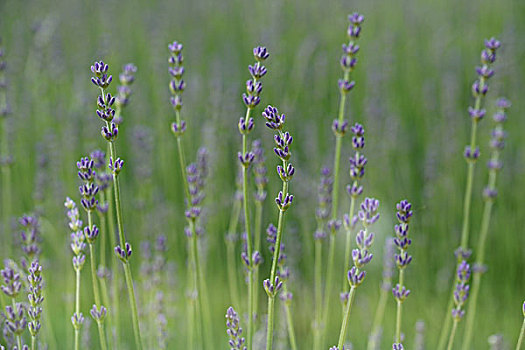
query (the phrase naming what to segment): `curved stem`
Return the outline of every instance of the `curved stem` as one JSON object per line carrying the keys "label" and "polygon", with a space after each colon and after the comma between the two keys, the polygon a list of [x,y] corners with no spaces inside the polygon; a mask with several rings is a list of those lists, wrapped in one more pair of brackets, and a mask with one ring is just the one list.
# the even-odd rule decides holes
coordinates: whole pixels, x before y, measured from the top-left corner
{"label": "curved stem", "polygon": [[[296,341],[292,315],[291,310],[290,302],[285,302],[285,311],[287,324],[288,334],[289,337],[291,350],[297,350],[297,343]],[[286,294],[287,290],[286,283],[284,283],[283,286],[283,290]]]}
{"label": "curved stem", "polygon": [[453,345],[455,336],[456,334],[458,323],[459,322],[455,319],[453,323],[452,330],[449,339],[448,343],[447,350],[452,350]]}
{"label": "curved stem", "polygon": [[351,311],[355,294],[356,287],[355,286],[351,286],[349,293],[349,299],[347,303],[346,309],[341,328],[339,337],[338,346],[339,349],[343,349],[344,342],[346,335],[349,318]]}
{"label": "curved stem", "polygon": [[521,346],[525,337],[525,318],[524,320],[521,329],[519,337],[517,342],[516,349],[516,350],[520,350],[521,348]]}
{"label": "curved stem", "polygon": [[373,323],[372,330],[368,344],[367,349],[370,350],[374,350],[380,345],[376,343],[378,340],[377,338],[380,331],[382,322],[383,322],[384,314],[385,309],[388,295],[388,289],[381,287],[380,290],[380,296]]}

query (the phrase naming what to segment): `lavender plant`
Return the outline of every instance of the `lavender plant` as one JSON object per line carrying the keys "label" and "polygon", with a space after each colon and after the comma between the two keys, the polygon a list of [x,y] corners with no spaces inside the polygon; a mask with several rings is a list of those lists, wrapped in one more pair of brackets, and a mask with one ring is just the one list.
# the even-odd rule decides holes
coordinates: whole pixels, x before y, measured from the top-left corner
{"label": "lavender plant", "polygon": [[[470,144],[465,148],[464,155],[467,162],[467,174],[465,194],[463,204],[463,222],[462,226],[460,247],[456,251],[457,260],[456,271],[458,270],[460,264],[470,256],[470,252],[468,248],[468,242],[470,230],[470,213],[473,181],[475,166],[480,154],[479,148],[477,145],[477,135],[478,123],[482,120],[486,113],[485,109],[482,108],[484,98],[488,92],[488,81],[494,74],[492,66],[496,59],[496,53],[501,45],[499,41],[494,38],[485,40],[485,48],[481,53],[481,67],[475,67],[479,78],[472,84],[472,94],[475,100],[473,107],[469,107],[468,111],[471,118],[471,129]],[[438,345],[438,350],[444,349],[447,336],[449,332],[451,320],[448,316],[453,307],[454,301],[454,286],[452,289],[447,308],[445,320],[442,327]]]}
{"label": "lavender plant", "polygon": [[3,278],[4,283],[1,287],[2,291],[7,297],[11,299],[11,305],[6,305],[5,307],[6,329],[9,335],[13,336],[15,338],[18,349],[22,349],[22,335],[27,326],[27,319],[24,313],[24,308],[22,304],[15,301],[21,291],[22,285],[20,278],[20,274],[13,269],[13,267],[7,265],[0,272]]}
{"label": "lavender plant", "polygon": [[274,152],[283,164],[277,166],[277,172],[282,182],[282,189],[278,194],[275,200],[279,211],[277,230],[275,242],[275,248],[272,260],[272,265],[269,279],[264,280],[263,285],[268,297],[268,308],[267,337],[266,350],[272,349],[273,339],[274,311],[275,298],[278,294],[283,284],[277,272],[282,238],[284,226],[284,215],[293,202],[293,195],[288,193],[289,182],[293,177],[295,170],[289,160],[291,156],[290,148],[293,141],[293,138],[288,131],[283,131],[285,122],[285,114],[279,114],[278,109],[270,105],[263,111],[262,115],[266,121],[266,126],[270,129],[275,131],[274,139],[275,143]]}
{"label": "lavender plant", "polygon": [[466,302],[469,295],[470,289],[468,282],[470,278],[471,273],[471,269],[469,264],[464,261],[458,267],[457,277],[458,281],[455,288],[454,295],[454,302],[455,306],[452,311],[451,314],[453,321],[452,329],[450,335],[448,342],[447,350],[451,350],[452,349],[458,325],[461,320],[464,316],[465,312],[463,308]]}
{"label": "lavender plant", "polygon": [[475,319],[478,295],[483,271],[485,270],[484,265],[485,248],[490,224],[493,204],[497,195],[496,185],[497,175],[502,166],[500,158],[500,154],[504,147],[506,134],[503,128],[503,123],[507,120],[506,111],[510,106],[510,102],[505,99],[499,99],[497,103],[498,112],[493,116],[495,126],[491,133],[490,147],[491,151],[490,159],[487,164],[489,175],[487,185],[483,191],[484,205],[480,234],[476,251],[476,262],[474,266],[473,273],[472,290],[470,302],[469,302],[462,347],[463,350],[469,350],[471,344]]}
{"label": "lavender plant", "polygon": [[78,175],[84,184],[78,188],[81,196],[81,204],[87,214],[88,222],[88,226],[84,227],[84,236],[89,246],[90,262],[92,281],[93,292],[95,303],[92,309],[91,314],[97,323],[101,348],[106,350],[107,346],[104,325],[104,321],[106,314],[106,310],[101,302],[99,286],[97,277],[96,260],[95,261],[94,245],[99,235],[99,229],[93,222],[93,211],[96,210],[98,203],[96,196],[99,190],[95,182],[96,173],[94,167],[94,161],[88,157],[83,157],[77,163]]}
{"label": "lavender plant", "polygon": [[413,214],[412,209],[412,205],[406,200],[401,200],[396,206],[397,211],[396,216],[399,224],[395,226],[395,234],[394,243],[398,249],[398,253],[395,256],[395,260],[397,267],[399,270],[399,278],[398,283],[392,290],[393,295],[397,303],[396,325],[395,338],[395,343],[401,346],[402,305],[411,292],[404,285],[404,272],[406,268],[412,260],[412,257],[406,252],[413,241],[408,237],[409,223]]}
{"label": "lavender plant", "polygon": [[238,315],[232,307],[227,308],[226,318],[227,334],[229,338],[229,345],[231,350],[247,350],[247,347],[245,345],[245,339],[242,335],[243,330],[240,326],[240,321]]}
{"label": "lavender plant", "polygon": [[85,255],[84,251],[86,247],[84,233],[82,228],[84,223],[80,220],[80,215],[75,202],[68,197],[63,205],[67,208],[67,216],[69,220],[68,226],[71,231],[70,238],[71,236],[71,241],[70,246],[74,255],[72,259],[73,267],[75,271],[75,306],[74,308],[75,312],[71,318],[74,330],[74,346],[75,350],[79,350],[80,332],[84,322],[84,318],[82,312],[80,312],[80,274],[85,262]]}
{"label": "lavender plant", "polygon": [[41,325],[40,320],[42,312],[42,304],[44,300],[44,297],[42,293],[43,286],[42,267],[35,259],[29,268],[29,273],[28,277],[29,285],[28,301],[29,299],[28,315],[30,320],[28,324],[28,328],[31,335],[31,350],[36,350],[36,341]]}
{"label": "lavender plant", "polygon": [[354,264],[348,272],[347,275],[350,288],[348,294],[344,293],[343,298],[345,306],[345,311],[342,322],[341,327],[338,344],[338,348],[342,349],[345,340],[348,323],[355,295],[356,289],[363,283],[366,273],[363,269],[372,259],[373,255],[370,251],[374,237],[374,233],[369,232],[369,227],[379,219],[379,200],[372,198],[366,198],[361,204],[357,215],[364,230],[360,230],[356,236],[356,242],[357,248],[352,251],[352,257]]}
{"label": "lavender plant", "polygon": [[318,188],[318,205],[316,211],[316,215],[317,227],[314,233],[315,248],[314,267],[314,283],[315,305],[315,313],[313,327],[314,349],[320,349],[321,334],[322,328],[321,324],[322,320],[322,254],[323,242],[327,236],[327,221],[330,215],[332,200],[332,191],[333,183],[331,170],[325,167],[321,170],[320,181]]}
{"label": "lavender plant", "polygon": [[24,215],[19,219],[19,223],[22,227],[24,229],[20,232],[22,249],[24,256],[21,261],[21,264],[25,271],[27,272],[31,262],[39,257],[41,250],[39,245],[41,241],[40,232],[40,228],[38,218],[36,215]]}
{"label": "lavender plant", "polygon": [[[348,16],[350,23],[347,30],[347,34],[349,40],[348,44],[343,44],[343,53],[340,62],[343,72],[343,78],[338,81],[340,96],[338,118],[333,121],[332,128],[336,139],[333,171],[334,177],[332,193],[333,201],[331,215],[331,220],[335,222],[338,216],[339,192],[339,175],[342,141],[348,127],[348,121],[344,119],[347,94],[355,87],[355,82],[350,80],[353,71],[357,63],[357,54],[359,50],[359,46],[357,43],[361,33],[361,26],[365,17],[356,12]],[[335,245],[336,231],[332,229],[330,236],[330,242],[329,251],[327,259],[327,274],[324,299],[324,310],[322,322],[323,326],[322,339],[326,336],[326,326],[330,305],[332,286],[334,264],[335,258]],[[336,224],[331,227],[336,227]]]}
{"label": "lavender plant", "polygon": [[124,65],[122,71],[119,75],[120,84],[117,88],[117,94],[115,102],[115,116],[113,121],[118,125],[122,124],[123,120],[122,112],[125,107],[129,104],[129,100],[132,93],[131,86],[135,79],[135,75],[137,71],[137,67],[131,63],[127,63],[129,64]]}
{"label": "lavender plant", "polygon": [[251,77],[246,83],[246,93],[243,93],[243,101],[246,107],[246,112],[245,116],[239,119],[238,128],[242,138],[242,150],[238,154],[239,161],[242,166],[242,177],[244,218],[246,235],[246,248],[247,262],[246,266],[248,271],[248,318],[247,341],[248,346],[252,347],[253,325],[255,297],[254,291],[256,287],[254,284],[254,271],[256,268],[254,261],[254,256],[259,253],[253,249],[253,242],[248,199],[248,171],[250,166],[254,160],[255,154],[247,149],[248,145],[248,141],[247,137],[254,127],[254,120],[251,116],[252,111],[260,102],[260,95],[262,91],[262,83],[260,80],[266,75],[267,70],[263,63],[269,56],[268,50],[264,47],[259,46],[253,49],[253,54],[256,62],[248,67]]}
{"label": "lavender plant", "polygon": [[[188,174],[188,169],[193,169],[186,166],[185,154],[182,141],[182,136],[186,130],[186,122],[181,119],[182,97],[186,84],[182,78],[185,70],[183,66],[182,44],[175,41],[167,46],[170,52],[169,63],[169,72],[173,79],[170,82],[169,87],[172,95],[170,101],[175,113],[175,121],[171,125],[171,129],[176,138],[180,166],[182,174],[186,204],[186,210],[185,214],[188,225],[186,229],[186,233],[189,239],[190,258],[189,267],[192,275],[191,278],[193,282],[192,289],[188,294],[191,297],[196,295],[198,299],[194,304],[196,315],[203,315],[205,332],[209,346],[211,346],[210,333],[210,322],[209,308],[207,304],[207,299],[204,295],[207,291],[204,285],[205,279],[201,273],[201,265],[199,260],[197,222],[201,212],[201,208],[199,206],[200,200],[196,194],[192,194],[189,180],[193,174]],[[188,337],[191,343],[193,335],[189,332]],[[198,318],[191,316],[195,321]]]}
{"label": "lavender plant", "polygon": [[132,252],[131,244],[125,241],[120,195],[120,186],[118,176],[122,170],[125,161],[117,157],[115,141],[118,135],[118,125],[112,120],[115,116],[115,111],[112,107],[116,100],[107,90],[112,80],[112,76],[108,74],[109,66],[102,61],[94,63],[91,67],[91,71],[95,76],[91,78],[92,83],[100,89],[100,94],[97,99],[98,108],[96,112],[99,118],[103,120],[105,125],[101,128],[101,133],[108,143],[110,151],[109,168],[112,174],[115,206],[119,239],[119,243],[115,248],[115,252],[117,256],[122,262],[124,270],[130,305],[135,342],[136,348],[141,349],[142,347],[137,308],[132,276],[131,269],[129,262]]}
{"label": "lavender plant", "polygon": [[[263,205],[267,196],[266,187],[268,182],[267,173],[267,169],[265,163],[264,151],[260,140],[254,140],[252,143],[252,153],[254,154],[253,171],[256,188],[256,192],[254,196],[255,202],[254,236],[254,251],[260,251],[261,236],[263,209]],[[259,268],[260,264],[254,265],[254,273],[253,278],[254,282],[253,313],[254,321],[258,318],[259,282]]]}
{"label": "lavender plant", "polygon": [[7,88],[8,86],[5,71],[6,73],[7,64],[4,58],[5,52],[0,39],[0,127],[1,131],[0,152],[0,163],[2,175],[2,210],[3,234],[7,244],[4,244],[4,256],[8,256],[10,252],[10,246],[11,224],[12,209],[11,205],[12,201],[11,184],[11,168],[13,160],[9,153],[9,145],[7,120],[11,111],[7,99]]}

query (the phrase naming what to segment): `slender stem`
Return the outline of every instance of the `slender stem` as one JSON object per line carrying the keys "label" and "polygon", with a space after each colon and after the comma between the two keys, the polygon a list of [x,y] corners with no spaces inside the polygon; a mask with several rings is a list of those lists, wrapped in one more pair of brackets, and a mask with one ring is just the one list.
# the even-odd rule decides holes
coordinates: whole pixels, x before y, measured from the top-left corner
{"label": "slender stem", "polygon": [[375,350],[378,346],[377,342],[378,340],[377,338],[380,331],[382,322],[383,322],[384,314],[385,309],[388,295],[388,289],[381,287],[380,290],[380,296],[373,323],[371,335],[368,343],[367,350]]}
{"label": "slender stem", "polygon": [[[76,268],[76,277],[75,298],[75,314],[79,316],[80,310],[80,270]],[[80,331],[81,330],[76,327],[75,328],[75,350],[79,350],[79,339]]]}
{"label": "slender stem", "polygon": [[[284,222],[284,210],[279,210],[277,233],[274,252],[272,261],[272,265],[270,275],[270,283],[275,284],[275,280],[280,252],[281,244]],[[267,339],[267,350],[272,350],[273,336],[274,309],[275,296],[269,296],[268,301],[268,316]],[[288,191],[288,182],[283,181],[282,191],[284,197]],[[285,170],[287,166],[287,162],[283,160],[283,167]]]}
{"label": "slender stem", "polygon": [[[291,350],[297,350],[297,343],[296,341],[292,315],[291,310],[291,303],[292,302],[288,301],[284,303],[287,324],[288,334],[290,342]],[[283,285],[283,290],[286,294],[287,292],[287,287],[285,282]]]}
{"label": "slender stem", "polygon": [[36,336],[33,336],[32,334],[31,339],[31,350],[36,350]]}
{"label": "slender stem", "polygon": [[[254,250],[259,251],[260,249],[261,233],[263,206],[261,201],[256,200],[255,203],[256,210],[255,213],[255,219],[254,223],[255,227],[254,232]],[[254,267],[253,286],[253,294],[254,292],[253,300],[253,304],[252,311],[253,311],[254,323],[257,319],[258,313],[259,287],[259,267],[258,265]]]}
{"label": "slender stem", "polygon": [[188,323],[187,332],[188,336],[187,339],[188,349],[195,349],[194,339],[194,335],[195,313],[195,305],[192,299],[187,304],[187,310],[189,322]]}
{"label": "slender stem", "polygon": [[[101,243],[100,250],[101,248],[100,255],[100,262],[101,266],[106,267],[106,248],[107,232],[106,218],[104,214],[105,213],[99,213],[100,225],[100,237]],[[100,191],[100,199],[101,203],[106,203],[105,195],[105,191]]]}
{"label": "slender stem", "polygon": [[274,313],[274,309],[275,297],[269,296],[268,301],[268,314],[267,335],[266,346],[266,350],[272,350],[273,346],[273,341]]}
{"label": "slender stem", "polygon": [[[104,327],[103,322],[101,322],[97,321],[98,331],[100,335],[100,338],[103,339],[106,339],[105,331]],[[101,348],[104,350],[108,349],[107,348],[107,346],[105,340],[104,341],[103,343],[101,340]]]}
{"label": "slender stem", "polygon": [[453,344],[457,329],[458,324],[458,320],[456,319],[454,319],[454,320],[451,332],[448,343],[447,350],[452,350]]}
{"label": "slender stem", "polygon": [[[120,349],[120,314],[119,310],[120,301],[119,292],[120,280],[118,270],[118,264],[116,260],[112,260],[112,288],[112,303],[113,311],[112,316],[114,320],[113,324],[114,328],[115,347]],[[116,239],[116,232],[114,218],[114,203],[110,191],[109,186],[106,190],[106,197],[108,201],[108,212],[104,215],[107,215],[107,222],[108,222],[110,242],[112,249],[117,246]],[[109,149],[109,142],[108,144],[108,151]]]}
{"label": "slender stem", "polygon": [[334,265],[335,255],[335,231],[330,234],[329,250],[328,253],[328,262],[326,282],[325,289],[323,311],[322,324],[321,326],[322,332],[321,343],[323,347],[326,337],[327,325],[330,307],[330,302],[332,298],[328,297],[330,296],[333,289],[332,286]]}
{"label": "slender stem", "polygon": [[[401,343],[401,335],[402,313],[402,302],[401,300],[397,300],[397,304],[396,323],[396,328],[395,339],[396,343]],[[402,267],[399,272],[399,285],[400,290],[402,289],[404,280],[404,270]]]}
{"label": "slender stem", "polygon": [[348,323],[355,294],[356,287],[355,286],[351,286],[349,293],[349,300],[348,300],[346,309],[341,328],[339,337],[338,346],[339,349],[343,349],[344,340],[345,340]]}
{"label": "slender stem", "polygon": [[122,264],[124,265],[125,278],[130,300],[130,304],[132,313],[132,321],[135,339],[136,347],[138,349],[142,349],[142,344],[140,334],[140,329],[139,324],[137,307],[135,302],[135,295],[132,277],[130,265],[128,261]]}
{"label": "slender stem", "polygon": [[322,310],[322,267],[322,243],[320,239],[315,240],[315,250],[314,273],[314,282],[315,304],[315,310],[314,333],[314,350],[320,350],[320,337]]}
{"label": "slender stem", "polygon": [[525,318],[524,321],[523,321],[519,337],[517,342],[516,349],[516,350],[520,350],[521,348],[521,346],[525,337]]}
{"label": "slender stem", "polygon": [[[351,243],[352,233],[351,224],[347,226],[346,235],[345,256],[344,265],[343,276],[345,276],[347,271],[350,269],[351,261]],[[355,206],[356,198],[352,195],[351,199],[349,211],[349,216],[350,222],[354,215]],[[342,290],[347,293],[349,286],[346,276],[344,277],[343,280],[343,286]],[[358,183],[355,180],[354,183]]]}
{"label": "slender stem", "polygon": [[[251,228],[248,198],[248,166],[243,165],[242,173],[243,201],[244,217],[246,236],[247,257],[249,262],[248,273],[248,321],[247,340],[248,348],[252,348],[253,324],[253,310],[254,296],[253,291],[254,289],[253,282],[252,245]],[[242,134],[242,155],[245,156],[247,152],[247,139],[246,134]],[[245,118],[245,120],[249,120],[252,109],[247,107]]]}
{"label": "slender stem", "polygon": [[199,298],[200,307],[204,325],[204,330],[206,334],[206,340],[208,344],[212,344],[212,340],[211,322],[210,309],[209,302],[207,294],[207,290],[208,290],[202,269],[200,254],[198,247],[198,241],[199,237],[197,235],[194,226],[193,228],[193,234],[196,238],[194,242],[194,246],[196,257],[196,269],[198,282],[199,292],[198,294]]}

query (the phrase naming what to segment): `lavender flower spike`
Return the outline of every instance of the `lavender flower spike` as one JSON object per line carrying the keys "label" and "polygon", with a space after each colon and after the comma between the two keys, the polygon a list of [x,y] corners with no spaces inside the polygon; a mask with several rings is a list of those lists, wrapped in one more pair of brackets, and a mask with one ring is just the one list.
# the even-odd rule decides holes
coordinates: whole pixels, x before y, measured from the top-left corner
{"label": "lavender flower spike", "polygon": [[31,263],[29,270],[28,282],[29,280],[29,291],[28,298],[29,302],[28,313],[30,320],[28,324],[28,328],[31,335],[31,349],[35,349],[37,336],[41,326],[40,320],[42,311],[42,305],[44,298],[42,294],[43,283],[42,274],[42,267],[36,260]]}
{"label": "lavender flower spike", "polygon": [[228,343],[231,350],[246,350],[247,348],[245,345],[245,339],[242,335],[243,330],[239,324],[240,322],[239,317],[233,308],[234,307],[228,307],[226,315],[226,319],[227,333],[230,339]]}
{"label": "lavender flower spike", "polygon": [[379,208],[379,200],[372,198],[365,198],[361,204],[358,212],[358,216],[363,227],[356,236],[356,241],[357,249],[352,250],[352,257],[354,264],[349,270],[347,275],[350,288],[348,295],[348,299],[344,298],[346,304],[339,337],[338,347],[342,349],[346,336],[348,323],[356,290],[363,282],[366,276],[366,272],[362,269],[372,260],[373,256],[370,251],[374,238],[375,234],[369,231],[369,227],[378,220],[379,216],[378,210]]}
{"label": "lavender flower spike", "polygon": [[469,295],[470,290],[470,286],[468,284],[471,274],[471,269],[470,265],[463,260],[460,264],[458,268],[457,275],[457,281],[453,295],[454,295],[454,301],[455,307],[452,309],[451,314],[453,321],[453,325],[451,333],[449,339],[447,349],[450,350],[452,349],[458,324],[464,316],[465,312],[463,309],[463,307],[466,302]]}

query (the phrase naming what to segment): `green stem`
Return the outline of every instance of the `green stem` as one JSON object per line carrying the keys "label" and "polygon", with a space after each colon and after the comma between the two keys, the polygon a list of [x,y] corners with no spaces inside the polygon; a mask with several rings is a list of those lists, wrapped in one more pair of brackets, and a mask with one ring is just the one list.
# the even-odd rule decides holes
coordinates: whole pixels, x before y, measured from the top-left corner
{"label": "green stem", "polygon": [[349,296],[349,300],[348,300],[346,309],[341,328],[339,337],[338,346],[339,349],[343,349],[344,342],[346,335],[347,328],[353,302],[355,295],[356,286],[352,286],[350,287]]}
{"label": "green stem", "polygon": [[448,343],[447,350],[452,350],[453,344],[457,329],[458,324],[458,320],[456,319],[454,319],[454,320],[451,333],[449,339]]}
{"label": "green stem", "polygon": [[[257,200],[255,203],[256,208],[254,225],[255,223],[254,236],[254,250],[259,252],[260,248],[261,235],[262,223],[262,219],[263,207],[262,202]],[[253,286],[253,292],[254,294],[252,311],[253,309],[254,323],[257,319],[258,313],[259,287],[259,267],[258,265],[254,267]]]}
{"label": "green stem", "polygon": [[272,350],[273,346],[273,338],[274,316],[274,309],[275,297],[269,296],[268,301],[268,316],[267,333],[266,350]]}
{"label": "green stem", "polygon": [[516,349],[516,350],[520,350],[521,348],[521,346],[525,337],[525,318],[524,320],[521,329],[519,337],[517,342]]}
{"label": "green stem", "polygon": [[232,304],[237,307],[240,305],[239,302],[238,285],[236,269],[236,265],[235,242],[231,240],[236,233],[236,230],[240,215],[241,205],[241,200],[236,199],[233,205],[228,231],[228,236],[230,239],[226,240],[227,254],[227,269],[230,292],[230,296],[232,300]]}
{"label": "green stem", "polygon": [[[16,336],[18,347],[18,349],[22,349],[22,345],[21,338],[20,334],[17,334]],[[12,301],[13,311],[16,312],[16,303],[15,298],[12,298]]]}
{"label": "green stem", "polygon": [[131,309],[132,313],[132,321],[135,339],[136,347],[138,349],[142,349],[142,343],[140,335],[140,329],[139,324],[137,307],[135,301],[135,295],[130,265],[128,261],[122,264],[124,265],[125,278],[129,296]]}
{"label": "green stem", "polygon": [[320,239],[315,240],[315,250],[314,273],[314,282],[315,304],[315,310],[314,333],[314,350],[320,350],[321,346],[320,342],[321,338],[320,330],[321,330],[322,302],[322,267],[322,243]]}
{"label": "green stem", "polygon": [[[397,299],[397,303],[396,324],[396,328],[395,339],[396,343],[401,343],[401,334],[402,314],[402,301],[398,300]],[[399,273],[399,286],[400,290],[402,290],[404,277],[404,269],[401,269]]]}
{"label": "green stem", "polygon": [[[253,289],[254,291],[253,280],[252,243],[250,215],[249,211],[248,194],[248,166],[243,165],[242,177],[243,197],[243,203],[244,217],[246,236],[247,257],[249,262],[248,273],[248,319],[247,340],[248,348],[252,349],[253,323],[253,308],[254,298]],[[247,152],[247,139],[246,134],[242,134],[242,155],[245,156]],[[245,118],[245,120],[249,120],[252,109],[247,107]]]}
{"label": "green stem", "polygon": [[[270,283],[275,284],[275,279],[277,271],[277,267],[280,254],[281,243],[284,223],[284,210],[280,209],[279,212],[277,234],[270,275]],[[267,339],[267,350],[272,350],[273,336],[274,310],[275,296],[269,296],[268,303],[268,316]],[[282,193],[284,197],[288,191],[288,182],[283,181]],[[285,170],[287,166],[287,162],[283,160],[283,167]]]}
{"label": "green stem", "polygon": [[[285,311],[289,338],[290,342],[291,350],[297,350],[297,344],[295,336],[295,334],[291,309],[290,301],[286,301],[288,302],[285,302]],[[283,292],[287,293],[288,291],[286,285],[286,283],[283,283]]]}
{"label": "green stem", "polygon": [[[116,260],[111,260],[112,270],[112,304],[113,310],[112,315],[113,319],[115,347],[120,349],[120,315],[119,308],[120,303],[119,290],[120,282],[118,268],[118,264]],[[108,212],[104,215],[107,215],[107,220],[109,229],[109,233],[111,248],[113,249],[117,246],[116,239],[116,232],[114,219],[114,204],[112,196],[110,194],[110,190],[109,186],[106,190],[106,197],[108,201]],[[110,145],[108,142],[108,150]]]}
{"label": "green stem", "polygon": [[[80,314],[80,270],[76,268],[76,277],[75,298],[75,314],[78,315]],[[75,350],[79,350],[79,339],[80,331],[81,330],[76,327],[75,328]]]}
{"label": "green stem", "polygon": [[322,326],[321,346],[323,346],[325,342],[326,336],[328,318],[330,307],[330,302],[332,298],[329,297],[330,294],[331,296],[334,265],[335,255],[335,231],[330,234],[329,250],[328,253],[328,262],[326,282],[325,289],[323,310],[323,314],[321,328]]}
{"label": "green stem", "polygon": [[36,350],[36,336],[33,336],[32,334],[31,339],[31,350]]}
{"label": "green stem", "polygon": [[[378,335],[380,331],[384,316],[384,313],[386,305],[389,290],[385,288],[381,287],[380,290],[380,296],[373,323],[372,330],[369,342],[367,348],[369,350],[374,350],[378,347],[377,340]],[[385,281],[384,283],[390,284],[389,281]]]}
{"label": "green stem", "polygon": [[208,289],[200,261],[201,261],[200,252],[198,248],[198,241],[199,237],[197,236],[194,227],[193,231],[196,238],[194,245],[195,245],[196,263],[196,269],[199,286],[199,294],[198,292],[200,306],[204,325],[204,330],[206,334],[206,340],[208,344],[213,344],[212,340],[213,338],[212,332],[210,328],[212,324],[211,319],[209,302],[207,293]]}
{"label": "green stem", "polygon": [[[345,257],[344,264],[343,277],[344,275],[343,281],[343,285],[342,289],[344,292],[348,292],[349,285],[346,277],[346,273],[350,268],[351,262],[351,241],[352,235],[351,224],[347,226],[346,234]],[[355,201],[356,201],[354,196],[352,196],[351,199],[349,213],[349,218],[351,222],[354,215],[355,205]],[[358,183],[355,180],[354,183]]]}

